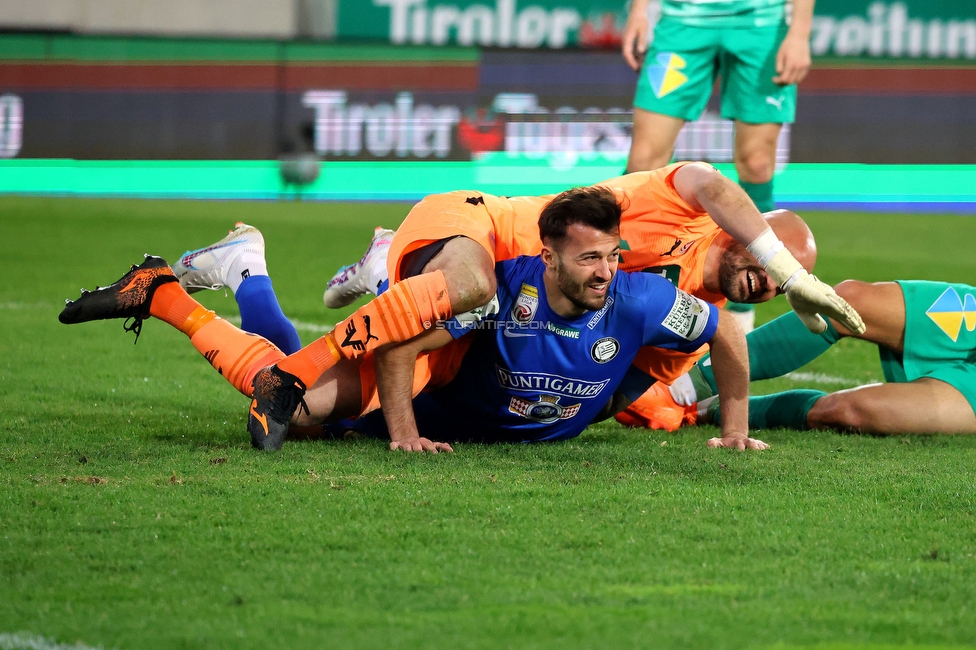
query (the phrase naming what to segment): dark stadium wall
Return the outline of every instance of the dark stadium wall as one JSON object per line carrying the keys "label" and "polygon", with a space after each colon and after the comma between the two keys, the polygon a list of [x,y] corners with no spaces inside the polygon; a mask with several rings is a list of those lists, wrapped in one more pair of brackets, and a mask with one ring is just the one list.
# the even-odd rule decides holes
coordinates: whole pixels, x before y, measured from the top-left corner
{"label": "dark stadium wall", "polygon": [[976,64],[912,64],[902,61],[852,63],[848,61],[822,60],[817,62],[800,88],[796,119],[791,138],[791,159],[798,162],[933,163],[973,163],[976,158]]}
{"label": "dark stadium wall", "polygon": [[[499,151],[528,156],[556,153],[589,156],[618,156],[629,147],[630,105],[636,77],[613,51],[480,49],[474,48],[318,44],[266,41],[93,37],[41,34],[1,34],[0,39],[0,156],[27,158],[122,159],[276,159],[283,151],[313,148],[326,159],[467,160],[480,152]],[[976,100],[976,63],[955,61],[921,63],[890,59],[820,59],[800,89],[797,120],[791,131],[790,161],[804,162],[976,163],[976,129],[971,108]],[[729,139],[716,115],[698,131],[706,141]]]}

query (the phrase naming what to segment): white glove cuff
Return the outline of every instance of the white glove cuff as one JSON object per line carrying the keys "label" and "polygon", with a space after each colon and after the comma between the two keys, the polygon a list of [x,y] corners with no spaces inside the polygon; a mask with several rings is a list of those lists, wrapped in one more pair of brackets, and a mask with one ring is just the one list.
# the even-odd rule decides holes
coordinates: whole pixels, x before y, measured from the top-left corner
{"label": "white glove cuff", "polygon": [[771,227],[768,227],[747,246],[747,250],[756,258],[761,266],[765,268],[776,254],[786,247],[773,231]]}
{"label": "white glove cuff", "polygon": [[794,282],[801,277],[807,275],[807,271],[799,263],[793,256],[789,250],[784,247],[774,255],[765,268],[766,271],[780,287],[787,291]]}

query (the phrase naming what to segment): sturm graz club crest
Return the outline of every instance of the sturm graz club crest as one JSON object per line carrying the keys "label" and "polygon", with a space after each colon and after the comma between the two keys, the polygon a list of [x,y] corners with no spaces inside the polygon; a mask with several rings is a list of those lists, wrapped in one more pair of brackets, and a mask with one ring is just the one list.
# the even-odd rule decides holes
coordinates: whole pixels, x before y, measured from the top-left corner
{"label": "sturm graz club crest", "polygon": [[511,399],[509,408],[510,412],[540,423],[549,424],[561,419],[569,419],[577,414],[581,406],[579,403],[566,406],[559,404],[559,397],[552,395],[539,395],[539,401],[533,402],[516,396]]}
{"label": "sturm graz club crest", "polygon": [[617,340],[611,337],[606,337],[600,339],[593,344],[590,351],[591,357],[594,361],[600,364],[606,363],[613,359],[619,351],[620,346]]}

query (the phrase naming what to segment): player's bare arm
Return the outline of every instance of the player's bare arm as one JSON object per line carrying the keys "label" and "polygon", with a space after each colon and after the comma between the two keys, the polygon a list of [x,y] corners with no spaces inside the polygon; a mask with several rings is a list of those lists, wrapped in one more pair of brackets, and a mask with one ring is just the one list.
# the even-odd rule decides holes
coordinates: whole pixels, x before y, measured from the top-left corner
{"label": "player's bare arm", "polygon": [[649,30],[647,15],[648,0],[632,0],[628,17],[623,34],[621,47],[623,58],[634,71],[640,71],[647,48],[647,38]]}
{"label": "player's bare arm", "polygon": [[776,69],[777,75],[773,77],[774,83],[785,85],[799,84],[806,76],[811,66],[810,44],[809,44],[815,0],[794,0],[792,18],[789,30],[779,48],[776,59]]}
{"label": "player's bare arm", "polygon": [[[417,354],[445,346],[453,339],[447,331],[429,330],[423,334],[402,344],[393,344],[378,348],[374,356],[377,378],[377,392],[391,436],[391,449],[401,449],[409,451],[454,451],[445,443],[436,443],[419,436],[412,411],[412,380]],[[485,251],[476,243],[464,237],[456,237],[446,243],[424,268],[424,274],[440,270],[445,274],[450,302],[454,313],[462,313],[486,305],[495,294],[496,286],[492,262]]]}
{"label": "player's bare arm", "polygon": [[674,187],[680,197],[694,209],[707,212],[715,223],[742,245],[747,246],[768,228],[765,218],[742,188],[707,163],[696,162],[684,165],[675,172],[673,178]]}
{"label": "player's bare arm", "polygon": [[748,405],[749,361],[745,336],[731,314],[724,310],[719,310],[719,325],[710,343],[715,379],[723,407],[722,434],[721,438],[712,438],[707,443],[709,447],[722,447],[743,450],[749,449],[760,450],[768,449],[769,445],[760,440],[750,438],[748,427]]}
{"label": "player's bare arm", "polygon": [[828,326],[820,313],[840,322],[851,332],[864,332],[864,324],[857,312],[830,287],[809,273],[796,259],[774,232],[744,190],[706,163],[692,163],[678,168],[673,177],[674,187],[679,196],[692,207],[707,212],[722,229],[747,248],[773,280],[783,289],[790,304],[811,331],[821,334]]}
{"label": "player's bare arm", "polygon": [[419,435],[413,411],[412,400],[413,373],[418,354],[440,348],[454,340],[448,330],[434,329],[401,344],[385,346],[376,350],[374,356],[377,390],[380,395],[383,412],[391,438],[390,450],[398,450],[436,453],[440,451],[453,452],[452,447],[446,443],[432,441]]}

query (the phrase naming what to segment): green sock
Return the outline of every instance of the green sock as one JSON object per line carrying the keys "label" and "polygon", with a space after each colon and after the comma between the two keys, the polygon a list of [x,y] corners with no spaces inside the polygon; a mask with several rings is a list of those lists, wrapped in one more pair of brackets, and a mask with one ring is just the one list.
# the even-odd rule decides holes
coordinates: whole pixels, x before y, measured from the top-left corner
{"label": "green sock", "polygon": [[[792,311],[757,328],[746,336],[748,346],[750,367],[750,381],[762,380],[781,376],[798,369],[819,356],[840,339],[839,333],[829,320],[827,330],[820,335],[810,332],[795,313]],[[700,402],[717,391],[709,355],[705,355],[690,374]],[[702,385],[708,386],[708,390],[703,390]]]}
{"label": "green sock", "polygon": [[[805,389],[797,389],[769,395],[749,398],[749,429],[789,428],[794,429],[807,429],[806,417],[809,412],[816,402],[827,393],[821,391]],[[721,423],[721,405],[708,409],[712,420],[716,425]]]}
{"label": "green sock", "polygon": [[775,204],[773,200],[773,182],[771,180],[765,183],[756,184],[740,181],[739,184],[753,201],[761,212],[767,212],[775,209]]}
{"label": "green sock", "polygon": [[725,308],[730,311],[739,312],[746,312],[754,310],[754,305],[746,303],[738,303],[730,301],[726,304]]}

